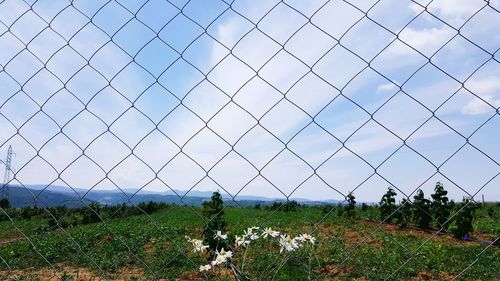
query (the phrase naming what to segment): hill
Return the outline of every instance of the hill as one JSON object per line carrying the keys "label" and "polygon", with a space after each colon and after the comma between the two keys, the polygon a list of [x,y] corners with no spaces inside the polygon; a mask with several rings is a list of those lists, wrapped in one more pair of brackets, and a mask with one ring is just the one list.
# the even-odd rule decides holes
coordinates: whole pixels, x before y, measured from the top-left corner
{"label": "hill", "polygon": [[[67,187],[54,185],[47,186],[43,185],[28,185],[24,186],[16,185],[9,185],[9,200],[14,207],[38,206],[50,207],[59,206],[64,206],[72,208],[85,206],[81,200],[82,196],[84,202],[88,204],[95,202],[105,205],[128,204],[136,204],[149,201],[183,205],[199,206],[212,195],[212,192],[206,191],[191,191],[186,194],[186,191],[177,190],[164,192],[144,191],[137,192],[137,189],[128,188],[120,190],[119,189],[109,190],[92,190],[77,188],[72,189]],[[249,206],[258,204],[265,205],[271,204],[274,202],[283,202],[287,200],[276,198],[270,198],[257,196],[239,195],[234,202],[228,194],[224,194],[223,199],[227,205],[243,206]],[[294,198],[292,199],[302,204],[312,205],[329,204],[338,204],[340,200],[316,201],[300,198]]]}
{"label": "hill", "polygon": [[67,193],[63,193],[51,190],[35,189],[18,185],[8,185],[2,188],[8,188],[10,205],[17,208],[26,207],[48,207],[65,206],[70,208],[85,207],[84,203],[89,204],[93,202],[92,200],[86,199],[81,200],[74,192],[73,194]]}

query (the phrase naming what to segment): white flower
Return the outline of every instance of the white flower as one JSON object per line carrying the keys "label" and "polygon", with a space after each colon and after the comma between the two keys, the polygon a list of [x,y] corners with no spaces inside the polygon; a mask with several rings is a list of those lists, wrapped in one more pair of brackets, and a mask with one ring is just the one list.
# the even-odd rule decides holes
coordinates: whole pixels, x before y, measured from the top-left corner
{"label": "white flower", "polygon": [[279,243],[281,248],[280,249],[280,253],[284,251],[283,250],[290,252],[295,250],[300,246],[295,238],[293,239],[288,235],[281,235],[280,238]]}
{"label": "white flower", "polygon": [[245,240],[244,237],[240,236],[237,236],[236,234],[235,238],[235,242],[236,246],[240,246]]}
{"label": "white flower", "polygon": [[291,242],[293,248],[294,247],[296,249],[300,247],[302,247],[302,246],[305,241],[302,237],[298,236],[299,237],[294,237]]}
{"label": "white flower", "polygon": [[243,238],[247,238],[251,236],[253,233],[253,229],[249,228],[248,229],[244,231]]}
{"label": "white flower", "polygon": [[218,251],[216,251],[217,255],[219,255],[225,257],[227,259],[232,258],[233,254],[233,252],[231,251],[225,251],[223,247],[220,252]]}
{"label": "white flower", "polygon": [[203,240],[198,239],[194,238],[190,238],[189,236],[185,236],[189,243],[190,243],[194,246],[199,245],[203,243]]}
{"label": "white flower", "polygon": [[251,240],[255,240],[259,238],[258,234],[254,233],[252,233],[252,235],[250,237]]}
{"label": "white flower", "polygon": [[262,236],[263,238],[267,238],[268,236],[273,237],[277,237],[279,234],[279,232],[274,230],[270,228],[265,228],[263,232],[262,231]]}
{"label": "white flower", "polygon": [[250,243],[250,241],[246,240],[245,237],[241,236],[236,236],[235,239],[236,237],[235,241],[236,247],[242,246],[242,244],[244,248],[245,247],[249,245]]}
{"label": "white flower", "polygon": [[201,272],[210,270],[211,269],[211,265],[209,264],[205,265],[201,265],[199,268],[200,273]]}
{"label": "white flower", "polygon": [[222,256],[223,255],[218,255],[215,260],[214,260],[210,263],[213,265],[218,265],[223,263],[227,261],[226,257]]}
{"label": "white flower", "polygon": [[201,243],[199,244],[195,244],[193,251],[196,252],[198,252],[205,253],[206,251],[209,247],[208,245],[202,245]]}
{"label": "white flower", "polygon": [[301,235],[299,236],[298,236],[294,238],[293,239],[300,242],[304,242],[307,240]]}
{"label": "white flower", "polygon": [[248,227],[245,233],[252,234],[254,231],[253,227],[249,227],[249,229]]}
{"label": "white flower", "polygon": [[227,239],[228,235],[226,234],[222,234],[222,232],[221,231],[217,231],[216,236],[215,234],[214,239],[218,239],[223,240]]}
{"label": "white flower", "polygon": [[194,244],[195,241],[198,241],[198,239],[192,238],[186,235],[185,236],[185,237],[187,241],[188,242]]}
{"label": "white flower", "polygon": [[309,234],[304,233],[299,236],[300,237],[302,238],[304,242],[307,241],[308,241],[312,244],[315,244],[316,238]]}
{"label": "white flower", "polygon": [[190,238],[189,236],[185,236],[189,243],[191,243],[194,248],[193,247],[193,252],[199,252],[203,253],[207,250],[209,246],[203,245],[203,240],[198,239],[194,238]]}

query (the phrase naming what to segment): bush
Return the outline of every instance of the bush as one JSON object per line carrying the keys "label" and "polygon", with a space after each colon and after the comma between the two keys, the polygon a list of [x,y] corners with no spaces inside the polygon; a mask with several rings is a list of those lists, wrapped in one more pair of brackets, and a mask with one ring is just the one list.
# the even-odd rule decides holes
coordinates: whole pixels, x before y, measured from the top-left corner
{"label": "bush", "polygon": [[216,231],[226,232],[226,223],[224,219],[224,210],[223,201],[220,193],[217,191],[212,194],[210,201],[203,202],[203,209],[202,211],[207,220],[206,224],[203,231],[204,240],[207,242],[211,249],[221,250],[223,247],[228,248],[224,243],[218,243],[218,241],[215,237]]}
{"label": "bush", "polygon": [[437,223],[436,227],[440,228],[447,229],[448,225],[447,221],[449,217],[450,213],[450,206],[448,197],[446,196],[448,192],[444,188],[443,184],[437,181],[434,191],[435,193],[431,195],[432,199],[431,208],[431,212],[433,216]]}
{"label": "bush", "polygon": [[356,205],[355,197],[351,191],[347,196],[347,203],[348,203],[345,207],[345,212],[346,216],[350,218],[354,218],[355,217],[355,213]]}
{"label": "bush", "polygon": [[321,205],[320,208],[323,214],[327,214],[332,212],[335,207],[333,204],[323,204],[325,205]]}
{"label": "bush", "polygon": [[413,214],[413,218],[417,226],[423,229],[429,229],[431,224],[432,218],[430,214],[430,206],[431,202],[424,197],[424,193],[422,190],[418,190],[416,195],[414,197],[412,212]]}
{"label": "bush", "polygon": [[97,203],[91,203],[89,206],[89,208],[85,208],[83,211],[83,219],[82,223],[84,224],[88,224],[95,223],[101,221],[99,213],[101,213],[101,206]]}
{"label": "bush", "polygon": [[266,208],[264,209],[274,211],[278,210],[286,212],[294,212],[298,210],[298,208],[300,205],[297,201],[293,200],[289,201],[283,202],[274,202],[270,205],[264,207]]}
{"label": "bush", "polygon": [[455,215],[454,222],[450,228],[451,231],[457,239],[466,239],[466,237],[472,233],[473,229],[473,221],[475,212],[478,207],[476,203],[467,198],[464,198],[461,204],[457,204],[457,209],[458,213]]}
{"label": "bush", "polygon": [[391,223],[393,218],[391,216],[394,212],[396,210],[395,197],[397,195],[395,191],[390,187],[389,186],[388,190],[383,196],[379,204],[380,204],[380,217],[382,221],[387,220],[385,221]]}
{"label": "bush", "polygon": [[294,200],[290,200],[292,201],[287,201],[284,203],[283,204],[280,210],[284,211],[285,212],[293,212],[297,211],[297,210],[299,206],[298,202]]}
{"label": "bush", "polygon": [[405,198],[401,201],[399,210],[397,212],[396,218],[397,222],[402,228],[406,228],[411,222],[411,218],[412,204],[410,201]]}
{"label": "bush", "polygon": [[6,198],[2,198],[4,199],[0,199],[0,208],[4,209],[8,209],[12,207],[11,206],[9,200]]}
{"label": "bush", "polygon": [[337,216],[340,217],[344,215],[344,210],[345,210],[343,206],[339,204],[337,207]]}
{"label": "bush", "polygon": [[366,212],[368,209],[368,205],[366,203],[362,203],[361,206],[361,211]]}
{"label": "bush", "polygon": [[496,215],[495,209],[491,206],[489,208],[488,206],[487,212],[488,216],[492,218],[494,218]]}

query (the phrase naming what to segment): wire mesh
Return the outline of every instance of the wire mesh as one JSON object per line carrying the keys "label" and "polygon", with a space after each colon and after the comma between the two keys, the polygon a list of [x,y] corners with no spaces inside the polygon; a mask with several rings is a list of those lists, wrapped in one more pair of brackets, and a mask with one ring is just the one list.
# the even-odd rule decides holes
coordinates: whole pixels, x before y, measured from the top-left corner
{"label": "wire mesh", "polygon": [[[476,200],[482,191],[494,185],[500,173],[499,154],[474,139],[476,135],[487,134],[498,128],[500,105],[498,97],[482,88],[486,82],[478,83],[476,76],[489,75],[498,81],[500,43],[493,31],[500,18],[498,1],[471,1],[454,10],[449,1],[310,1],[190,1],[172,0],[123,1],[0,1],[0,69],[2,88],[0,111],[2,134],[0,145],[3,149],[15,141],[14,150],[26,157],[14,169],[2,161],[14,175],[7,184],[17,184],[29,190],[23,180],[39,166],[48,167],[47,183],[39,194],[31,194],[34,203],[55,220],[57,227],[69,239],[71,247],[89,261],[94,262],[46,206],[39,202],[40,196],[54,184],[66,185],[84,206],[99,218],[99,229],[110,233],[136,262],[149,269],[148,261],[136,252],[144,245],[130,245],[108,225],[85,197],[93,190],[108,184],[116,189],[152,223],[142,236],[158,230],[179,252],[161,267],[168,268],[180,256],[197,266],[173,237],[157,223],[158,218],[146,212],[133,199],[151,185],[156,184],[169,191],[203,223],[208,220],[185,200],[207,181],[226,194],[233,205],[242,207],[239,198],[259,181],[269,187],[284,200],[291,200],[313,180],[346,203],[349,192],[364,191],[374,179],[392,187],[411,203],[416,192],[438,176],[455,186],[458,193]],[[428,125],[454,136],[443,159],[437,159],[423,150],[417,141]],[[465,153],[479,156],[491,172],[469,185],[447,169],[447,165],[468,166],[460,155]],[[347,190],[323,170],[347,153],[359,171]],[[430,170],[410,189],[386,171],[404,162]],[[296,144],[309,130],[316,130],[329,144],[318,159],[313,159]],[[356,262],[357,250],[369,242],[400,209],[401,205],[392,214],[377,223],[375,230],[350,247],[330,274],[334,274],[349,260]],[[412,249],[394,239],[407,258],[385,278],[394,279],[400,270],[419,257],[420,249],[446,229],[442,226],[430,233],[419,247]],[[352,94],[368,75],[385,83],[370,93],[384,95],[380,102],[368,103]],[[366,130],[387,138],[379,146],[387,150],[383,157],[374,160],[357,139],[367,138]],[[465,100],[469,115],[482,117],[469,127],[449,118],[450,108]],[[268,137],[267,152],[257,160],[245,147],[249,140]],[[126,178],[130,169],[148,169],[137,190],[129,193]],[[171,154],[155,158],[141,150],[151,144],[151,140],[171,148]],[[416,92],[415,86],[439,76],[443,85],[431,94]],[[11,223],[50,268],[55,266],[4,210]],[[81,192],[72,177],[79,168],[92,175],[88,180],[89,191]],[[456,278],[462,277],[495,242],[498,238],[485,246]],[[61,138],[74,149],[46,152],[53,142]],[[314,226],[313,232],[335,238],[321,229],[320,224],[336,210],[333,206]],[[280,269],[277,259],[259,277],[264,280]],[[185,188],[182,192],[167,177],[176,172]],[[227,180],[221,169],[242,175],[240,181]],[[272,173],[295,178],[294,184],[284,183]],[[296,168],[277,168],[286,156]],[[299,119],[293,131],[284,128],[288,119]],[[214,153],[204,158],[198,155],[200,145]],[[265,219],[254,217],[255,222],[262,225],[279,210],[281,206]],[[349,104],[351,115],[337,108],[339,103]],[[10,272],[9,257],[0,256],[2,262]],[[96,264],[100,275],[107,279],[107,270]],[[118,158],[110,163],[102,160],[111,154]],[[147,103],[145,99],[161,104],[161,110]],[[251,95],[264,95],[256,102],[247,97]],[[329,114],[340,116],[339,121],[323,117]],[[196,172],[196,176],[181,173],[188,168]],[[112,97],[112,106],[98,107]],[[183,135],[173,134],[178,128],[187,130]],[[199,53],[208,47],[211,58]],[[410,157],[395,164],[405,152]],[[244,170],[230,170],[232,166],[245,166]],[[450,56],[450,48],[463,48]],[[349,122],[349,126],[338,128],[341,121]],[[229,17],[236,26],[224,25]],[[230,36],[219,36],[225,27]],[[318,104],[312,104],[311,99],[323,98]],[[68,161],[55,161],[59,157],[70,157]],[[236,120],[224,125],[230,115]],[[1,191],[8,194],[8,186],[4,184]],[[452,61],[465,62],[454,68]],[[373,277],[369,269],[365,269],[366,277]],[[141,73],[137,80],[129,73]],[[485,34],[474,34],[477,28]],[[416,35],[418,27],[425,31]],[[341,162],[333,168],[342,169]],[[132,128],[139,131],[126,134]],[[175,205],[165,215],[175,211]]]}

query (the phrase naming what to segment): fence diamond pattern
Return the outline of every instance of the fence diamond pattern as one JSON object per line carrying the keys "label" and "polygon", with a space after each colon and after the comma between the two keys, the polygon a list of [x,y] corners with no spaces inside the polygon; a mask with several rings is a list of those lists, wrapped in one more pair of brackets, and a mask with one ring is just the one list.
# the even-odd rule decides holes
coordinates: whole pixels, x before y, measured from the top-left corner
{"label": "fence diamond pattern", "polygon": [[[466,1],[463,8],[444,0],[380,1],[293,1],[184,0],[32,1],[2,0],[0,4],[0,146],[4,151],[12,143],[16,154],[13,176],[8,183],[23,185],[34,182],[63,185],[73,189],[87,207],[92,208],[77,187],[99,188],[105,186],[118,188],[128,197],[125,189],[133,185],[139,187],[128,200],[152,186],[175,193],[183,204],[186,196],[207,183],[225,193],[238,206],[238,197],[253,189],[257,195],[264,189],[285,200],[308,193],[310,185],[320,186],[315,197],[345,198],[350,191],[364,193],[374,181],[393,187],[410,201],[416,190],[440,177],[452,183],[457,194],[474,198],[492,188],[500,172],[500,154],[481,142],[481,136],[493,134],[500,118],[500,99],[486,89],[484,77],[498,77],[500,41],[495,33],[500,20],[500,3],[496,1]],[[444,153],[436,155],[423,148],[421,140],[430,134],[440,135],[448,136],[445,145],[432,147]],[[473,184],[453,169],[466,164],[468,158],[485,170],[476,174]],[[410,249],[400,244],[408,258],[386,278],[391,278],[418,255],[420,248]],[[140,246],[120,241],[134,259],[146,268],[150,265],[133,251]],[[13,225],[33,247],[33,254],[42,257],[50,268],[54,266],[22,230]],[[356,260],[355,251],[372,237],[367,236],[345,254],[344,261]],[[353,166],[354,176],[343,180],[331,172]],[[473,125],[464,126],[449,114],[464,104],[458,120],[473,120]],[[72,247],[89,261],[93,260],[62,227],[72,242]],[[456,277],[460,277],[492,246],[492,242]],[[369,141],[384,149],[382,153],[370,154]],[[180,255],[186,257],[184,247],[171,240]],[[412,186],[395,174],[412,175]],[[152,231],[163,231],[148,214]],[[422,246],[440,233],[441,229],[429,235]],[[1,262],[9,268],[9,257],[0,257]],[[320,153],[310,153],[312,146],[317,146]],[[383,220],[372,234],[382,230]],[[107,270],[97,265],[103,277]]]}

